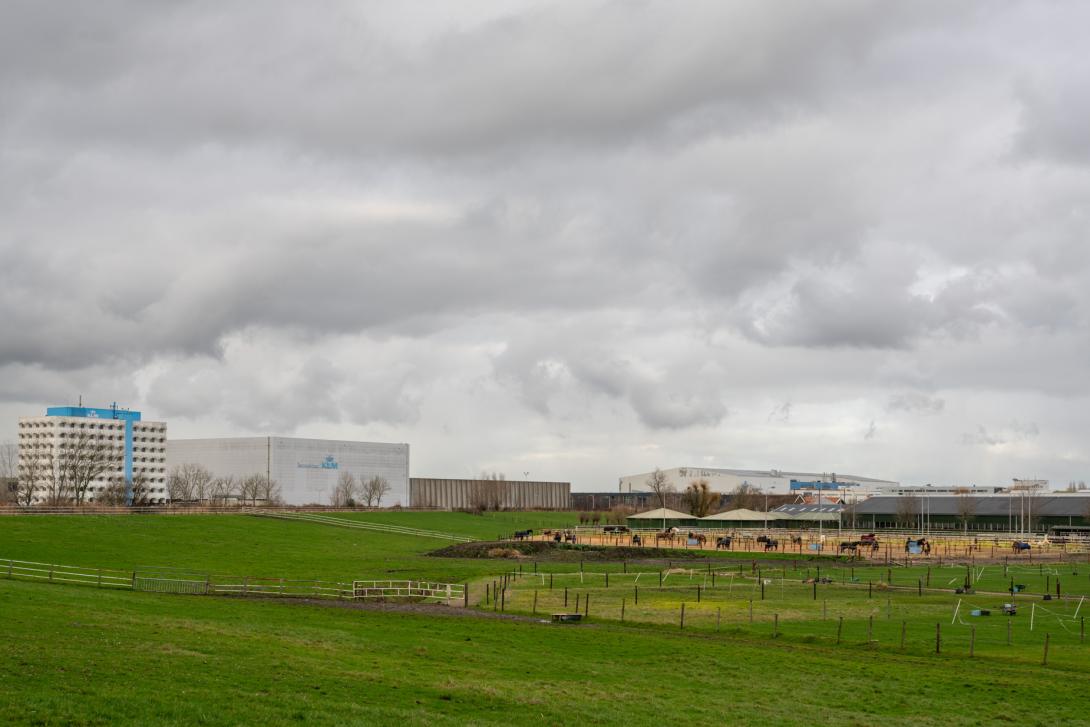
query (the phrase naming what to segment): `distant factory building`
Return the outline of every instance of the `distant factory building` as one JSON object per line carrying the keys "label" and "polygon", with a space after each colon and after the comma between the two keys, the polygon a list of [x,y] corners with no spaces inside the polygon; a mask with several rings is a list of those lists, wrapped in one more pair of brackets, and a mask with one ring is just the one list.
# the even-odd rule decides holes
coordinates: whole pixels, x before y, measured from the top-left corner
{"label": "distant factory building", "polygon": [[[707,480],[711,490],[726,494],[744,486],[768,495],[804,495],[820,492],[831,498],[840,499],[849,493],[859,496],[869,496],[900,487],[898,482],[863,476],[833,473],[791,472],[771,470],[728,469],[700,467],[676,467],[662,470],[667,480],[679,492],[696,480]],[[619,477],[619,492],[647,492],[647,482],[652,472]]]}
{"label": "distant factory building", "polygon": [[570,482],[543,482],[535,481],[444,479],[440,478],[411,478],[409,482],[409,505],[415,508],[431,508],[443,510],[529,510],[534,509],[565,510],[570,508]]}
{"label": "distant factory building", "polygon": [[278,484],[280,498],[287,505],[330,504],[341,473],[350,473],[358,482],[381,476],[390,484],[390,491],[382,501],[382,505],[404,504],[408,495],[409,445],[402,443],[384,443],[264,436],[255,437],[170,440],[167,446],[167,463],[169,471],[186,464],[198,464],[209,470],[214,477],[232,477],[239,479],[261,474]]}

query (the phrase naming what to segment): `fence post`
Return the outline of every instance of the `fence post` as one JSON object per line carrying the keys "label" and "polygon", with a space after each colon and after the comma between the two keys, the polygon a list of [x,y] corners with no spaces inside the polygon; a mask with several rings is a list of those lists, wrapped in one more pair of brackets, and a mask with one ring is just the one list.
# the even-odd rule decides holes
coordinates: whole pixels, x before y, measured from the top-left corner
{"label": "fence post", "polygon": [[605,574],[605,587],[608,588],[609,586],[609,574],[607,571]]}
{"label": "fence post", "polygon": [[1080,643],[1084,643],[1085,637],[1085,617],[1080,617]]}
{"label": "fence post", "polygon": [[922,588],[923,586],[922,579],[918,579],[918,596],[922,597]]}
{"label": "fence post", "polygon": [[575,612],[579,613],[581,609],[580,607],[581,601],[581,594],[577,593],[576,595]]}
{"label": "fence post", "polygon": [[248,576],[243,578],[243,595],[246,595],[248,592]]}
{"label": "fence post", "polygon": [[936,626],[935,652],[937,654],[941,653],[941,623],[937,623]]}
{"label": "fence post", "polygon": [[634,602],[637,606],[638,604],[638,586],[634,586]]}
{"label": "fence post", "polygon": [[549,573],[549,590],[553,590],[553,573]]}
{"label": "fence post", "polygon": [[1044,653],[1043,658],[1042,665],[1047,665],[1048,658],[1048,654],[1050,638],[1050,634],[1046,633],[1045,637],[1044,646]]}
{"label": "fence post", "polygon": [[765,579],[761,578],[761,600],[764,600],[765,596],[765,587],[764,580]]}
{"label": "fence post", "polygon": [[838,646],[841,642],[841,638],[843,622],[843,616],[840,616],[838,620],[836,643]]}
{"label": "fence post", "polygon": [[464,603],[464,607],[468,607],[469,603],[469,584],[467,581],[464,585],[463,596]]}
{"label": "fence post", "polygon": [[568,587],[564,587],[564,607],[567,608],[568,606]]}
{"label": "fence post", "polygon": [[584,595],[583,603],[584,609],[584,617],[589,617],[589,593]]}
{"label": "fence post", "polygon": [[130,586],[132,590],[135,590],[135,583],[137,578],[137,574],[135,570],[132,574],[131,581],[131,586]]}
{"label": "fence post", "polygon": [[684,629],[685,609],[685,603],[683,602],[681,603],[680,618],[680,629]]}
{"label": "fence post", "polygon": [[778,638],[778,614],[774,614],[774,621],[773,638]]}
{"label": "fence post", "polygon": [[625,617],[626,598],[622,598],[621,613],[620,619],[623,624]]}
{"label": "fence post", "polygon": [[505,604],[506,588],[502,588],[501,593],[500,610],[503,611],[505,610]]}
{"label": "fence post", "polygon": [[696,588],[697,602],[700,603],[701,601],[701,586],[697,584]]}
{"label": "fence post", "polygon": [[533,599],[533,607],[532,612],[535,616],[537,613],[538,592],[535,588]]}

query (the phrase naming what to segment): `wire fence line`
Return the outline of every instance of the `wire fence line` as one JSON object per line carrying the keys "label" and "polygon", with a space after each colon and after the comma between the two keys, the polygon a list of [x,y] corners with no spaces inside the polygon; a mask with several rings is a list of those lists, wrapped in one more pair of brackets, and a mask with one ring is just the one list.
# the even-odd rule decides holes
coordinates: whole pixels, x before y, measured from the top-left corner
{"label": "wire fence line", "polygon": [[462,606],[467,600],[466,584],[431,582],[407,580],[356,580],[349,582],[207,574],[162,567],[151,567],[129,571],[114,569],[44,563],[0,558],[0,578],[148,592],[201,595],[308,598],[375,601],[400,600]]}

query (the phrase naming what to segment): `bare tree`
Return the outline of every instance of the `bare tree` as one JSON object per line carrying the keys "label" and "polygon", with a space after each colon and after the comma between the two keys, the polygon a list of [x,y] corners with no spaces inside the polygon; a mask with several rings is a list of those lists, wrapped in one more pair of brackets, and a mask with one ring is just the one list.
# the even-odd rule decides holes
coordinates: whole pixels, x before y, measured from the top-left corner
{"label": "bare tree", "polygon": [[764,495],[754,486],[746,482],[744,482],[735,487],[731,494],[731,509],[745,509],[756,510],[763,509]]}
{"label": "bare tree", "polygon": [[335,507],[350,507],[355,505],[355,499],[357,491],[357,479],[349,472],[345,471],[340,473],[338,480],[330,496],[330,504]]}
{"label": "bare tree", "polygon": [[258,492],[259,498],[266,505],[279,505],[283,503],[280,486],[277,481],[272,479],[265,475],[261,475]]}
{"label": "bare tree", "polygon": [[239,480],[238,487],[238,493],[240,501],[244,504],[248,503],[252,506],[256,506],[258,498],[261,494],[263,481],[266,477],[261,474],[251,474]]}
{"label": "bare tree", "polygon": [[706,479],[693,480],[686,489],[683,498],[691,514],[699,518],[706,517],[719,500],[719,495],[710,489],[709,483]]}
{"label": "bare tree", "polygon": [[12,502],[16,501],[18,493],[19,461],[18,444],[10,442],[0,444],[0,502]]}
{"label": "bare tree", "polygon": [[29,507],[34,504],[34,499],[40,488],[44,483],[46,466],[51,464],[51,460],[47,460],[46,452],[52,450],[52,446],[36,439],[23,442],[20,446],[19,453],[19,470],[16,485],[16,503],[24,507]]}
{"label": "bare tree", "polygon": [[646,481],[647,487],[655,496],[658,500],[661,508],[666,508],[667,495],[675,492],[675,487],[668,479],[666,475],[657,467]]}
{"label": "bare tree", "polygon": [[962,488],[957,491],[957,498],[956,507],[958,520],[963,524],[963,533],[967,533],[968,525],[974,518],[977,510],[978,502],[968,489]]}
{"label": "bare tree", "polygon": [[82,430],[77,434],[61,439],[57,449],[60,461],[60,469],[67,481],[65,488],[77,505],[86,502],[91,486],[106,479],[107,475],[120,473],[122,462],[122,450],[108,439],[102,438],[88,431]]}
{"label": "bare tree", "polygon": [[112,477],[109,482],[96,497],[96,503],[115,505],[126,505],[126,490],[131,494],[131,506],[145,506],[151,504],[151,492],[150,481],[147,475],[141,472],[134,475],[128,483],[120,476]]}
{"label": "bare tree", "polygon": [[897,501],[896,510],[896,517],[898,525],[910,529],[916,527],[918,517],[921,510],[920,505],[920,498],[912,494],[907,494],[899,497]]}
{"label": "bare tree", "polygon": [[374,476],[366,481],[362,486],[362,493],[364,501],[368,507],[381,507],[381,499],[391,491],[391,487],[388,481],[384,478],[380,476]]}
{"label": "bare tree", "polygon": [[206,468],[196,463],[185,463],[172,469],[167,481],[168,497],[173,502],[201,502],[209,498],[209,487],[214,475]]}
{"label": "bare tree", "polygon": [[234,496],[237,488],[236,482],[234,476],[227,476],[214,478],[209,485],[209,502],[214,505],[221,506],[226,505],[229,500]]}

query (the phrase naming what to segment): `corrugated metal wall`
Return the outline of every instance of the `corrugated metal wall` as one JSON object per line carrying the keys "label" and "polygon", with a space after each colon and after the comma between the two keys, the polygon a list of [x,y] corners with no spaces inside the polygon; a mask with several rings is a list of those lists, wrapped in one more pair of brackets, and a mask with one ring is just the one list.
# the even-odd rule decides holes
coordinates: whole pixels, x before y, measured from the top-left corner
{"label": "corrugated metal wall", "polygon": [[570,508],[570,482],[550,482],[475,480],[424,478],[410,478],[410,507],[433,508],[448,510],[481,508],[519,510],[534,509],[546,509],[565,510]]}

